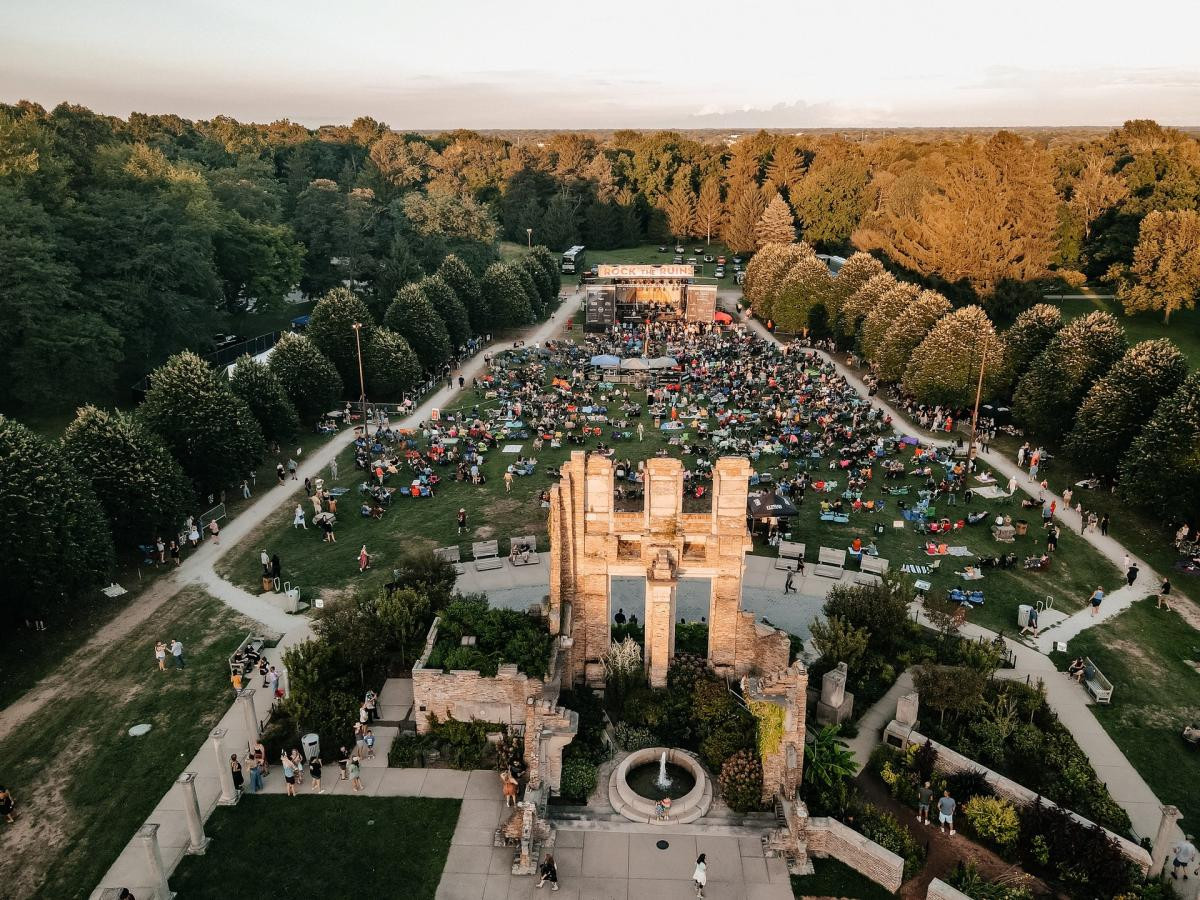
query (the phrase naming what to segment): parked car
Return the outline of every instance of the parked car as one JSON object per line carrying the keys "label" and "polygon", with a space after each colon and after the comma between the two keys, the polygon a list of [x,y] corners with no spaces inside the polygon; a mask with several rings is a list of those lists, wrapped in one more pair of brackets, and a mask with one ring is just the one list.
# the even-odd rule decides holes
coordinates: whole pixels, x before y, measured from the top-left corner
{"label": "parked car", "polygon": [[741,257],[736,256],[732,259],[735,266],[740,266],[743,261]]}
{"label": "parked car", "polygon": [[677,245],[675,248],[675,254],[682,256],[685,252],[685,247]]}
{"label": "parked car", "polygon": [[714,256],[710,254],[705,254],[703,258],[706,263],[710,263],[714,262]]}
{"label": "parked car", "polygon": [[664,253],[668,252],[668,248],[664,245],[665,246],[659,246],[657,249],[659,253]]}
{"label": "parked car", "polygon": [[703,254],[703,248],[694,248],[693,252],[698,256],[704,255]]}
{"label": "parked car", "polygon": [[235,334],[217,333],[212,336],[212,344],[214,350],[221,350],[241,342],[243,338]]}
{"label": "parked car", "polygon": [[673,258],[673,264],[683,264],[683,257],[680,255],[675,255]]}
{"label": "parked car", "polygon": [[697,258],[693,256],[694,257],[688,257],[687,262],[690,265],[697,265]]}
{"label": "parked car", "polygon": [[726,272],[724,266],[718,266],[715,271],[715,277],[719,279],[725,277]]}
{"label": "parked car", "polygon": [[291,319],[291,327],[293,331],[299,332],[304,330],[309,324],[311,317],[310,315],[304,315]]}
{"label": "parked car", "polygon": [[718,265],[722,266],[726,265],[726,257],[722,255],[717,258]]}

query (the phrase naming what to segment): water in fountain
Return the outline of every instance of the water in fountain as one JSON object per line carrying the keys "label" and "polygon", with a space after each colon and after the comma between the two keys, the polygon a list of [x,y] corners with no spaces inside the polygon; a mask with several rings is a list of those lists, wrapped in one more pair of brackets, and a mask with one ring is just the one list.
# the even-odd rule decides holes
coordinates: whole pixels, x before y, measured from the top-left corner
{"label": "water in fountain", "polygon": [[665,790],[671,786],[672,780],[667,774],[667,750],[661,754],[659,772],[656,782],[657,786]]}

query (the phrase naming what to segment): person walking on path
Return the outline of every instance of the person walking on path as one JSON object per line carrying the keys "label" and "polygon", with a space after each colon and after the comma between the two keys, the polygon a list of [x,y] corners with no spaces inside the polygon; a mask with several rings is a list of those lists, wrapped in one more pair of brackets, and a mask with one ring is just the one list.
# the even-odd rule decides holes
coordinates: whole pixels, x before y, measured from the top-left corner
{"label": "person walking on path", "polygon": [[211,534],[213,542],[216,546],[220,544],[219,538],[220,528],[215,518],[209,522],[208,528]]}
{"label": "person walking on path", "polygon": [[156,658],[159,671],[165,671],[166,644],[161,641],[157,641],[155,645],[155,658]]}
{"label": "person walking on path", "polygon": [[[1188,833],[1183,841],[1173,849],[1172,878],[1178,880],[1179,871],[1182,867],[1184,880],[1188,880],[1187,870],[1196,857],[1196,848],[1192,842],[1194,837]],[[1197,873],[1200,874],[1200,868]]]}
{"label": "person walking on path", "polygon": [[181,642],[177,639],[172,639],[170,650],[173,657],[175,666],[181,670],[185,668],[184,650]]}
{"label": "person walking on path", "polygon": [[358,792],[364,789],[361,781],[361,777],[360,758],[356,755],[351,758],[349,762],[348,773],[354,791]]}
{"label": "person walking on path", "polygon": [[1139,571],[1138,565],[1135,561],[1128,568],[1126,573],[1127,586],[1133,586],[1138,577]]}
{"label": "person walking on path", "polygon": [[917,816],[918,822],[927,826],[930,825],[929,813],[934,794],[931,788],[931,782],[926,781],[918,792],[918,807]]}
{"label": "person walking on path", "polygon": [[707,883],[707,872],[706,853],[701,853],[697,858],[695,867],[692,878],[696,888],[696,898],[704,898],[704,889]]}
{"label": "person walking on path", "polygon": [[1110,522],[1109,514],[1106,512],[1101,515],[1099,523],[1100,534],[1103,536],[1107,536]]}
{"label": "person walking on path", "polygon": [[1157,608],[1170,610],[1169,599],[1171,591],[1171,584],[1168,578],[1164,576],[1161,584],[1159,593],[1157,597]]}
{"label": "person walking on path", "polygon": [[1099,585],[1088,600],[1091,606],[1091,613],[1093,617],[1097,616],[1100,606],[1104,599],[1104,591]]}
{"label": "person walking on path", "polygon": [[457,528],[460,535],[467,531],[467,514],[465,508],[459,508],[457,515]]}
{"label": "person walking on path", "polygon": [[298,480],[297,474],[298,464],[294,458],[289,458],[287,465],[287,470],[290,476],[291,480],[296,481]]}
{"label": "person walking on path", "polygon": [[954,826],[953,819],[956,807],[956,802],[950,795],[950,791],[947,789],[943,791],[943,796],[938,800],[939,820],[939,831],[943,825],[947,826],[949,835],[953,837],[956,833]]}
{"label": "person walking on path", "polygon": [[329,466],[331,480],[336,480],[338,477],[338,463],[336,457],[331,459]]}
{"label": "person walking on path", "polygon": [[344,745],[339,748],[338,764],[340,771],[339,780],[348,780],[348,766],[350,759],[350,753]]}
{"label": "person walking on path", "polygon": [[503,477],[506,493],[510,493],[512,487],[514,475],[510,468],[505,472]]}
{"label": "person walking on path", "polygon": [[314,756],[309,763],[309,772],[311,780],[311,791],[317,793],[324,795],[325,791],[321,786],[322,763],[319,756]]}
{"label": "person walking on path", "polygon": [[10,791],[5,787],[0,787],[0,815],[4,815],[5,821],[9,824],[15,824],[15,800]]}
{"label": "person walking on path", "polygon": [[365,543],[361,547],[358,557],[359,571],[361,575],[369,566],[370,558]]}
{"label": "person walking on path", "polygon": [[281,759],[280,759],[285,781],[287,785],[286,790],[287,797],[296,797],[295,790],[296,776],[292,761],[284,750],[281,754]]}
{"label": "person walking on path", "polygon": [[795,593],[796,589],[794,583],[794,570],[789,569],[786,576],[784,588],[784,594]]}
{"label": "person walking on path", "polygon": [[242,765],[235,752],[230,758],[230,767],[235,790],[238,794],[243,791],[244,779]]}
{"label": "person walking on path", "polygon": [[552,854],[547,854],[544,861],[539,868],[540,879],[536,886],[539,890],[548,880],[551,884],[551,891],[559,891],[557,871]]}

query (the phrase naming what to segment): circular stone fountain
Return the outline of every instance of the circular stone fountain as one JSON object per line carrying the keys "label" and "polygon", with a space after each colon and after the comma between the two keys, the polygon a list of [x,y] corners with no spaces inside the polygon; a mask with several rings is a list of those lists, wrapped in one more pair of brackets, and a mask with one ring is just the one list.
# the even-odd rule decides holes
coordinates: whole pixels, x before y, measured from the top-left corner
{"label": "circular stone fountain", "polygon": [[[706,814],[713,801],[713,789],[709,778],[696,758],[685,751],[659,747],[634,751],[618,764],[610,776],[609,799],[615,811],[631,821],[652,824],[687,824]],[[673,800],[667,820],[655,818],[656,801],[668,796]]]}

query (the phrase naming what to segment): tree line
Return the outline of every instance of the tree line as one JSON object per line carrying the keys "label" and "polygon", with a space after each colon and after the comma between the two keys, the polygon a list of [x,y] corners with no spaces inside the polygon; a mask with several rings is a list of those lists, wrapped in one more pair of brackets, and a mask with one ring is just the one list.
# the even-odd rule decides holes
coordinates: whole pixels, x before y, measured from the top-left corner
{"label": "tree line", "polygon": [[1050,442],[1095,475],[1116,479],[1120,493],[1131,503],[1153,511],[1169,522],[1187,519],[1200,505],[1200,371],[1190,372],[1187,359],[1171,340],[1160,338],[1129,345],[1123,326],[1110,314],[1098,311],[1065,323],[1058,307],[1038,303],[1021,312],[1007,329],[998,329],[982,306],[971,304],[955,308],[943,294],[897,278],[875,257],[860,251],[849,257],[836,277],[807,243],[769,243],[749,262],[743,291],[756,316],[784,331],[834,336],[841,346],[856,348],[883,384],[892,384],[921,403],[954,411],[969,409],[981,385],[983,400],[1011,405],[1014,421],[1039,440]]}

